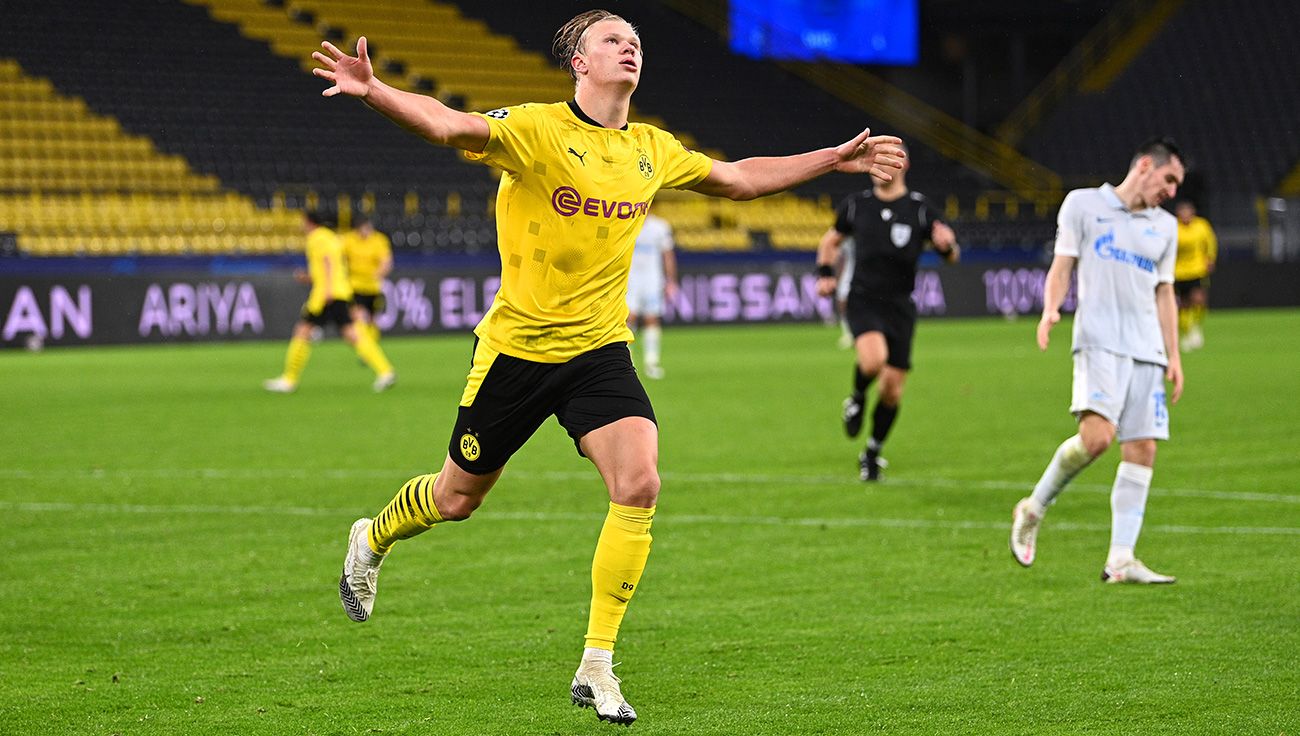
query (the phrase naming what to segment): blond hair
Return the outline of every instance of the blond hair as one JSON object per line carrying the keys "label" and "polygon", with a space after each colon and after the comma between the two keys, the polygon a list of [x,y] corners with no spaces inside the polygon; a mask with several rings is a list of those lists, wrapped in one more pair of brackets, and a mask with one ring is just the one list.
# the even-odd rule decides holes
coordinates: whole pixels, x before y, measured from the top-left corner
{"label": "blond hair", "polygon": [[552,52],[576,83],[577,74],[571,62],[575,53],[582,53],[584,48],[583,44],[585,32],[594,24],[606,20],[616,20],[626,22],[622,17],[607,10],[595,9],[580,14],[572,18],[555,33],[552,48]]}

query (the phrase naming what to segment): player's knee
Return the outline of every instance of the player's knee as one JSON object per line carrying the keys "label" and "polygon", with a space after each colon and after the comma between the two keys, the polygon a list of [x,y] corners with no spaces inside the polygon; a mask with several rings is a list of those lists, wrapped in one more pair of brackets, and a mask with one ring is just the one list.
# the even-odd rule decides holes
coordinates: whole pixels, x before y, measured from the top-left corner
{"label": "player's knee", "polygon": [[873,377],[878,376],[882,371],[884,367],[884,360],[873,357],[867,359],[859,355],[858,362],[859,371],[865,375]]}
{"label": "player's knee", "polygon": [[1102,427],[1090,432],[1080,433],[1085,449],[1092,458],[1096,458],[1105,452],[1113,442],[1115,434],[1113,428],[1109,427]]}
{"label": "player's knee", "polygon": [[1153,439],[1146,439],[1124,443],[1123,450],[1123,457],[1124,461],[1149,467],[1153,467],[1157,449],[1157,442]]}
{"label": "player's knee", "polygon": [[482,503],[482,497],[452,493],[437,499],[437,506],[439,514],[445,521],[461,521],[469,518],[472,514]]}
{"label": "player's knee", "polygon": [[655,469],[651,468],[638,472],[634,472],[616,480],[615,487],[611,492],[611,500],[621,505],[644,507],[651,507],[656,504],[661,484],[660,477]]}

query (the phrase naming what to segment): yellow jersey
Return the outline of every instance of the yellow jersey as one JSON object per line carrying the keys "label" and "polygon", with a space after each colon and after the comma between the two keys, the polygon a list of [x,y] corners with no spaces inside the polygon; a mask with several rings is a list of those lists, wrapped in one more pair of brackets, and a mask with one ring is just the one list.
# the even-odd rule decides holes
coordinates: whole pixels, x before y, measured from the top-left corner
{"label": "yellow jersey", "polygon": [[350,284],[353,292],[373,295],[382,292],[382,278],[379,273],[381,266],[391,258],[391,244],[387,235],[373,230],[368,237],[362,237],[357,231],[351,231],[342,237],[342,243]]}
{"label": "yellow jersey", "polygon": [[308,309],[312,312],[318,312],[330,301],[342,301],[351,300],[352,292],[345,270],[340,239],[331,229],[318,225],[306,237],[306,252],[311,283],[311,291],[307,303]]}
{"label": "yellow jersey", "polygon": [[1185,225],[1179,220],[1177,251],[1174,276],[1176,281],[1183,281],[1199,279],[1207,276],[1209,264],[1217,259],[1217,238],[1209,222],[1203,217],[1195,216],[1189,224]]}
{"label": "yellow jersey", "polygon": [[690,188],[707,178],[713,161],[701,153],[689,151],[674,136],[649,124],[631,123],[623,129],[606,129],[581,112],[574,102],[526,104],[479,114],[489,125],[490,136],[483,153],[464,153],[469,160],[482,162],[503,171],[496,202],[498,245],[502,267],[500,289],[474,333],[495,351],[534,362],[559,363],[616,341],[631,341],[626,294],[634,243],[657,192],[664,188]]}

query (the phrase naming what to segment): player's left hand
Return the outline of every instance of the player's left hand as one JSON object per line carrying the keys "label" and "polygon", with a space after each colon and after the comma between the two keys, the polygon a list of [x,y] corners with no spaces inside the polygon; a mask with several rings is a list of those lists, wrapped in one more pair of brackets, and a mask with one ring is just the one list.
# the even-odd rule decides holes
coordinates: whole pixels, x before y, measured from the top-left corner
{"label": "player's left hand", "polygon": [[892,181],[894,173],[902,170],[906,154],[900,146],[902,139],[892,136],[871,136],[869,127],[853,139],[833,149],[839,159],[834,170],[845,173],[868,173],[877,180],[884,182]]}
{"label": "player's left hand", "polygon": [[822,276],[817,278],[816,286],[817,292],[819,296],[826,297],[830,296],[835,293],[837,285],[837,278],[830,276]]}
{"label": "player's left hand", "polygon": [[1170,393],[1170,399],[1171,403],[1177,403],[1183,390],[1184,384],[1184,378],[1180,361],[1171,361],[1166,368],[1166,380],[1172,384],[1172,389]]}
{"label": "player's left hand", "polygon": [[951,250],[957,243],[956,237],[955,233],[951,227],[941,221],[934,221],[931,233],[931,242],[938,248],[945,250]]}

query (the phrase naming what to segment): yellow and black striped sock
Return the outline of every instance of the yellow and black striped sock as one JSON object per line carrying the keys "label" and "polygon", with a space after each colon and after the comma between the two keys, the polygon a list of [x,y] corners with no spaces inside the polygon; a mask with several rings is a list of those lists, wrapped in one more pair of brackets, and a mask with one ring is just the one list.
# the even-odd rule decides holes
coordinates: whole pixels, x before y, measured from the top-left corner
{"label": "yellow and black striped sock", "polygon": [[287,353],[283,375],[285,379],[294,384],[298,383],[302,373],[310,357],[312,348],[310,340],[295,336],[290,341]]}
{"label": "yellow and black striped sock", "polygon": [[650,531],[655,509],[625,506],[611,502],[595,551],[592,570],[592,600],[585,646],[589,647],[612,650],[629,601],[634,593],[644,570],[652,542]]}
{"label": "yellow and black striped sock", "polygon": [[434,502],[433,491],[434,483],[438,473],[415,477],[405,483],[393,499],[373,520],[369,530],[368,539],[371,549],[378,554],[386,554],[397,541],[415,536],[426,531],[443,520]]}
{"label": "yellow and black striped sock", "polygon": [[354,346],[355,351],[368,366],[379,376],[393,372],[393,367],[382,350],[372,337],[370,331],[367,326],[363,326],[355,331],[356,339]]}

